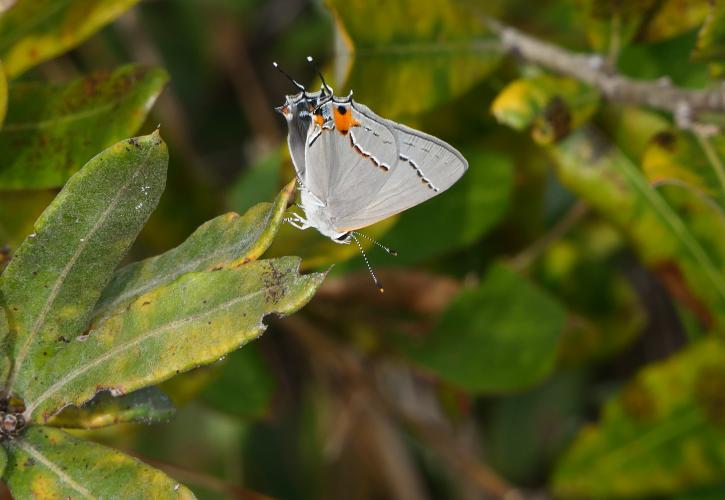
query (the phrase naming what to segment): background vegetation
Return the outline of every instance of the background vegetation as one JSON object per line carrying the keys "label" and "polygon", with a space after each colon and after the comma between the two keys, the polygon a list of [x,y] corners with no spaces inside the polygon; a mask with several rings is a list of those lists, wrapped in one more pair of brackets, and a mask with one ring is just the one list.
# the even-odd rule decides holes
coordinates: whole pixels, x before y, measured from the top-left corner
{"label": "background vegetation", "polygon": [[[338,95],[354,88],[355,98],[381,115],[442,137],[469,158],[470,170],[451,191],[365,232],[399,251],[398,258],[369,248],[370,257],[387,293],[379,295],[355,249],[279,224],[289,191],[280,193],[275,205],[258,205],[217,243],[198,233],[167,261],[174,264],[258,231],[250,244],[165,285],[180,315],[189,289],[223,298],[238,281],[268,288],[266,262],[257,261],[236,273],[225,268],[216,282],[212,269],[264,257],[301,256],[303,272],[325,271],[335,264],[305,310],[283,320],[269,317],[267,334],[211,365],[168,377],[220,357],[200,354],[217,341],[185,335],[167,338],[167,344],[188,355],[188,363],[161,363],[153,379],[141,384],[133,362],[108,368],[136,388],[167,379],[161,385],[115,400],[104,391],[85,409],[71,408],[38,422],[56,427],[89,427],[66,434],[45,425],[28,429],[25,442],[44,447],[84,486],[102,474],[115,477],[107,486],[163,487],[170,495],[178,481],[202,498],[721,498],[725,496],[725,3],[721,0],[0,0],[0,241],[3,267],[40,227],[50,249],[41,257],[52,264],[75,234],[66,226],[114,193],[115,185],[104,173],[85,186],[78,176],[55,198],[64,183],[85,164],[82,173],[105,172],[97,162],[129,160],[120,140],[157,129],[168,145],[168,175],[162,196],[164,162],[159,160],[152,196],[161,197],[123,264],[175,248],[202,224],[228,211],[244,213],[259,202],[272,202],[293,175],[285,141],[285,123],[274,111],[291,85],[271,67],[274,60],[301,81],[316,89],[319,81],[304,59],[315,56]],[[18,496],[43,486],[63,489],[13,452],[4,479]],[[112,269],[148,215],[123,218],[112,232],[114,254],[98,251]],[[322,276],[285,275],[300,296],[275,310],[290,313],[305,302]],[[93,312],[96,319],[117,305],[118,272]],[[18,378],[30,394],[56,373],[37,369]],[[83,403],[106,372],[74,389],[61,401]],[[239,344],[251,333],[233,322],[210,330]],[[77,475],[79,460],[116,464],[90,477]],[[171,478],[85,442],[102,443],[141,460]],[[0,308],[0,334],[12,313],[9,284]],[[75,291],[104,285],[91,271],[79,278]],[[163,156],[157,134],[139,139],[144,147]],[[82,320],[58,314],[58,328],[76,328]],[[53,201],[58,226],[39,214]],[[3,282],[21,281],[11,263]]]}

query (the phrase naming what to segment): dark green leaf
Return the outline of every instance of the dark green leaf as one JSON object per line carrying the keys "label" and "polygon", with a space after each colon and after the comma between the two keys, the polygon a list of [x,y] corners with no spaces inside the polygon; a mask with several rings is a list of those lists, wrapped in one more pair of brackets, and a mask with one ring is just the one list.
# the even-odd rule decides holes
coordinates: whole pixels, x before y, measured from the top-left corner
{"label": "dark green leaf", "polygon": [[289,202],[294,193],[294,181],[284,188],[274,203],[261,203],[253,207],[241,217],[235,213],[228,213],[215,218],[202,225],[185,241],[177,247],[161,255],[128,265],[117,271],[101,297],[94,313],[94,322],[98,322],[116,309],[122,308],[140,295],[160,286],[168,284],[184,274],[194,272],[238,266],[256,259],[262,255],[272,242],[278,230]]}
{"label": "dark green leaf", "polygon": [[149,424],[169,421],[175,413],[175,407],[167,395],[156,387],[148,387],[123,396],[115,397],[105,391],[100,393],[81,407],[69,406],[48,421],[48,425],[57,427],[90,429],[123,423],[142,423]]}
{"label": "dark green leaf", "polygon": [[571,448],[559,464],[554,477],[554,491],[557,496],[571,498],[595,498],[668,496],[695,486],[707,484],[720,480],[725,472],[725,347],[721,340],[710,337],[695,344],[669,359],[644,368],[615,398],[606,404],[601,420],[597,425],[583,429]]}
{"label": "dark green leaf", "polygon": [[251,344],[231,354],[220,369],[216,379],[203,390],[201,396],[204,401],[215,409],[244,418],[259,418],[264,416],[268,410],[274,389],[275,381],[270,369],[261,356],[256,344]]}
{"label": "dark green leaf", "polygon": [[21,398],[34,383],[34,378],[52,363],[53,355],[83,331],[103,288],[113,276],[113,270],[122,258],[155,207],[164,188],[168,158],[166,146],[157,132],[151,135],[120,142],[98,155],[68,181],[66,186],[36,222],[35,230],[18,249],[2,276],[1,289],[14,335],[11,350],[14,366],[7,388]]}
{"label": "dark green leaf", "polygon": [[257,261],[233,269],[185,274],[175,281],[140,296],[123,310],[91,329],[87,335],[74,339],[41,371],[35,372],[32,384],[23,390],[27,416],[35,421],[45,421],[67,404],[82,405],[102,389],[118,395],[156,384],[182,371],[214,361],[259,336],[266,328],[262,319],[269,314],[285,315],[294,312],[308,302],[324,278],[322,274],[298,275],[299,258],[287,258]]}
{"label": "dark green leaf", "polygon": [[133,458],[103,446],[76,438],[60,430],[47,427],[35,426],[27,429],[21,437],[3,443],[7,451],[8,461],[3,478],[15,498],[109,498],[138,499],[147,498],[170,499],[194,499],[193,493],[173,479]]}
{"label": "dark green leaf", "polygon": [[18,0],[12,8],[0,18],[0,58],[5,61],[7,72],[12,78],[30,67],[71,49],[133,6],[139,0]]}
{"label": "dark green leaf", "polygon": [[112,71],[100,71],[63,85],[53,85],[37,82],[11,85],[12,101],[0,139],[0,155],[3,159],[0,169],[0,189],[37,189],[59,187],[88,160],[100,150],[136,132],[169,78],[163,70],[136,66],[125,66]]}
{"label": "dark green leaf", "polygon": [[565,311],[557,301],[502,265],[494,265],[477,288],[463,291],[454,301],[432,332],[417,344],[411,343],[405,350],[413,360],[441,377],[473,393],[499,393],[520,390],[538,383],[550,374],[555,364],[559,339],[565,320]]}

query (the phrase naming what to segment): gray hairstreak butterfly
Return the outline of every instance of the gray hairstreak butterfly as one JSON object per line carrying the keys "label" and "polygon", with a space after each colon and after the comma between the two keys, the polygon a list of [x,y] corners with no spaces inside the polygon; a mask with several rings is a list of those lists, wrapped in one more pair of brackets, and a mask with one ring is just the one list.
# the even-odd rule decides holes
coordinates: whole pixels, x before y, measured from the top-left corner
{"label": "gray hairstreak butterfly", "polygon": [[[352,92],[346,97],[337,97],[321,75],[322,85],[318,92],[309,92],[274,63],[277,67],[301,92],[286,96],[285,104],[276,108],[286,119],[288,126],[288,143],[299,186],[302,216],[295,214],[287,221],[299,229],[314,228],[337,243],[348,244],[352,239],[360,249],[378,288],[382,290],[356,236],[367,238],[356,230],[373,224],[419,204],[450,188],[468,169],[467,161],[457,150],[442,140],[380,116],[352,98]],[[395,253],[374,241],[389,253]]]}

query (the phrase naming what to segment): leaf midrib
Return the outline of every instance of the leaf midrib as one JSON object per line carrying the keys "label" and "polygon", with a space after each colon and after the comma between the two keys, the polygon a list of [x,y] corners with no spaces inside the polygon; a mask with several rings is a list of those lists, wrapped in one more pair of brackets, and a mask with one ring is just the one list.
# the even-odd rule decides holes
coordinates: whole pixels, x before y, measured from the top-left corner
{"label": "leaf midrib", "polygon": [[[154,279],[145,280],[142,284],[128,290],[117,297],[95,313],[93,321],[97,322],[101,321],[109,316],[109,312],[116,308],[118,304],[122,303],[129,299],[147,292],[160,285],[169,283],[182,275],[187,273],[206,262],[213,262],[220,256],[228,252],[229,249],[236,245],[230,245],[223,248],[223,250],[215,252],[188,262],[187,264],[173,269],[169,272]],[[247,243],[253,237],[249,236],[240,247]]]}
{"label": "leaf midrib", "polygon": [[40,130],[49,128],[54,126],[67,124],[86,119],[91,118],[99,114],[103,114],[122,102],[124,98],[119,98],[88,110],[79,111],[62,115],[49,119],[41,120],[34,122],[14,123],[10,122],[5,124],[2,130],[5,133],[12,133],[23,132],[31,130]]}
{"label": "leaf midrib", "polygon": [[81,485],[57,466],[44,455],[25,440],[21,438],[14,441],[14,444],[33,457],[37,461],[41,463],[59,478],[62,482],[66,484],[85,498],[90,499],[96,499],[93,495]]}
{"label": "leaf midrib", "polygon": [[[194,322],[248,300],[275,287],[264,287],[246,295],[232,299],[201,313],[188,316],[171,322],[148,331],[137,336],[128,342],[119,345],[90,361],[86,360],[83,365],[68,373],[47,389],[36,399],[26,405],[25,418],[29,421],[35,409],[60,389],[73,380],[118,354],[139,344],[169,331]],[[94,332],[90,332],[92,339]]]}
{"label": "leaf midrib", "polygon": [[12,393],[12,389],[18,373],[28,354],[31,344],[39,332],[47,317],[48,312],[57,298],[68,274],[74,266],[81,254],[90,243],[91,239],[108,217],[112,211],[117,206],[122,194],[126,192],[129,186],[140,171],[147,166],[149,158],[154,150],[154,147],[150,147],[144,159],[133,172],[126,183],[118,192],[104,212],[88,233],[81,239],[81,243],[68,263],[56,280],[45,304],[32,329],[14,360],[13,368],[6,387],[7,393]]}

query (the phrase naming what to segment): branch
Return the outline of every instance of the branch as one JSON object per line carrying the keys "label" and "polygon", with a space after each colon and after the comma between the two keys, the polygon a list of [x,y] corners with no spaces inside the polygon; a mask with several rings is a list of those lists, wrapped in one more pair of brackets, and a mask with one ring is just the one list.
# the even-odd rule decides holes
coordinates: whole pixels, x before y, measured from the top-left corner
{"label": "branch", "polygon": [[607,99],[621,103],[643,105],[673,114],[679,126],[691,124],[697,114],[704,111],[725,113],[725,83],[708,89],[694,90],[675,87],[666,77],[653,81],[636,80],[619,74],[607,64],[602,56],[595,54],[576,53],[542,41],[487,17],[485,21],[489,29],[498,36],[503,49],[517,54],[526,60],[554,71],[574,78],[597,88]]}

